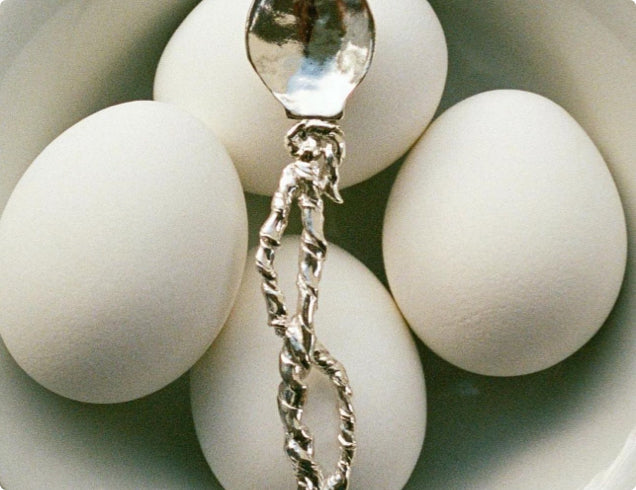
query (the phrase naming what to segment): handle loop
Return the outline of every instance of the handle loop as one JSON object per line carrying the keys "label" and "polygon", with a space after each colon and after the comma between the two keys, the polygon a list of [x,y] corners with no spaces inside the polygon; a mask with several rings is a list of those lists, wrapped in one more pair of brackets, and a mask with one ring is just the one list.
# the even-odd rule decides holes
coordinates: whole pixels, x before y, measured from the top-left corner
{"label": "handle loop", "polygon": [[[351,467],[355,452],[355,418],[349,381],[344,368],[317,339],[314,330],[314,317],[318,304],[318,287],[327,251],[327,243],[323,233],[324,211],[323,195],[336,202],[342,202],[338,189],[339,167],[344,157],[345,148],[342,130],[333,122],[316,119],[306,119],[295,125],[286,135],[286,145],[294,160],[283,169],[278,188],[272,199],[270,214],[260,229],[259,246],[256,256],[256,267],[262,278],[262,289],[267,305],[268,323],[284,341],[279,360],[279,369],[282,380],[278,391],[278,408],[285,432],[285,450],[293,465],[299,489],[332,490],[343,490],[348,488]],[[335,470],[327,479],[314,457],[313,436],[302,420],[308,387],[305,380],[313,366],[331,381],[337,391],[340,428],[338,439],[340,456]],[[294,200],[300,208],[303,231],[300,238],[299,267],[297,278],[298,300],[296,313],[290,318],[274,265],[276,251],[280,246]]]}

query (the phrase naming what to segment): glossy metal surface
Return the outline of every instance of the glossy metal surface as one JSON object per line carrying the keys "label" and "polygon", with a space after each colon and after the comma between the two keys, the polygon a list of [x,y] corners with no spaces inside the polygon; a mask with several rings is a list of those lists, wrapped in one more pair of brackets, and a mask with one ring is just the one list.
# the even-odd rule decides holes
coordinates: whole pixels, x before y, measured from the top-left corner
{"label": "glossy metal surface", "polygon": [[[313,319],[318,302],[318,285],[327,251],[327,242],[323,233],[324,211],[323,196],[342,203],[338,189],[339,167],[344,155],[344,137],[338,126],[328,121],[342,117],[346,100],[368,72],[374,48],[375,30],[372,15],[364,0],[255,0],[249,13],[246,28],[246,46],[250,62],[267,87],[285,108],[289,117],[304,119],[290,130],[285,141],[294,161],[285,167],[272,200],[270,214],[261,229],[256,265],[263,279],[262,288],[266,301],[269,323],[284,340],[279,363],[282,381],[279,388],[278,405],[285,432],[285,450],[292,464],[299,489],[347,489],[349,484],[351,469],[356,448],[355,421],[351,390],[345,369],[316,338]],[[304,382],[313,366],[331,380],[338,394],[340,423],[338,440],[340,455],[335,471],[326,477],[314,456],[313,436],[302,420],[308,387]],[[297,312],[290,317],[274,270],[274,257],[288,223],[291,207],[296,201],[301,209],[302,230],[299,262]]]}
{"label": "glossy metal surface", "polygon": [[[287,147],[295,160],[284,168],[278,188],[272,199],[270,214],[261,228],[256,260],[257,269],[262,277],[262,289],[267,304],[268,323],[283,339],[283,346],[279,359],[279,368],[282,381],[279,386],[278,399],[279,412],[285,431],[285,452],[291,460],[299,489],[316,490],[343,490],[348,488],[352,463],[356,450],[355,427],[356,422],[352,401],[352,392],[345,369],[317,339],[314,327],[314,318],[318,303],[318,287],[327,253],[327,242],[323,233],[324,211],[323,195],[337,202],[341,201],[338,189],[338,169],[345,152],[343,134],[334,123],[318,120],[303,120],[294,126],[287,135]],[[337,393],[340,424],[338,438],[340,456],[333,473],[325,477],[321,465],[315,460],[313,435],[303,421],[304,408],[307,398],[308,387],[305,381],[314,366],[331,381]],[[299,204],[303,229],[300,240],[299,269],[297,277],[298,297],[296,313],[290,317],[283,293],[280,289],[274,265],[276,251],[280,246],[294,202]]]}
{"label": "glossy metal surface", "polygon": [[336,119],[342,115],[347,98],[364,77],[369,67],[374,47],[374,22],[365,0],[254,0],[247,22],[246,37],[249,58],[255,70],[273,94],[284,106],[290,117],[299,118],[321,118]]}
{"label": "glossy metal surface", "polygon": [[[365,76],[369,68],[374,48],[375,30],[372,15],[364,0],[254,0],[246,24],[246,46],[250,62],[267,87],[285,108],[289,117],[304,119],[288,132],[286,142],[294,161],[285,167],[272,200],[270,214],[261,229],[256,265],[263,279],[262,288],[266,301],[269,323],[284,340],[279,363],[282,381],[279,388],[278,405],[285,432],[285,450],[292,463],[298,488],[334,490],[348,488],[356,446],[352,391],[344,368],[317,339],[314,329],[314,313],[318,304],[318,285],[327,251],[327,242],[323,233],[324,212],[323,195],[338,203],[342,202],[338,189],[339,167],[344,155],[344,138],[338,126],[328,121],[342,117],[347,98]],[[314,457],[313,435],[302,420],[308,389],[305,380],[313,366],[330,379],[337,391],[340,428],[338,439],[340,454],[335,470],[327,477]],[[296,201],[301,209],[302,230],[299,262],[297,312],[290,318],[274,269],[274,257],[288,223],[291,206]]]}

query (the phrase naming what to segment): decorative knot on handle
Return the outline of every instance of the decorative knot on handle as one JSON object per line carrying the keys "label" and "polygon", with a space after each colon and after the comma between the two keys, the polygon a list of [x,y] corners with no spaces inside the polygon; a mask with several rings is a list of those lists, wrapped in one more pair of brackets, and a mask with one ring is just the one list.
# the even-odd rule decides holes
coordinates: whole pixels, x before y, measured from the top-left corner
{"label": "decorative knot on handle", "polygon": [[[318,305],[318,286],[327,252],[327,243],[323,233],[324,209],[323,195],[336,202],[343,202],[338,190],[339,167],[345,154],[344,136],[336,124],[326,120],[306,119],[296,124],[287,134],[286,145],[294,160],[283,169],[277,191],[273,195],[270,214],[260,230],[260,244],[256,256],[257,271],[262,275],[262,289],[267,304],[268,322],[283,339],[283,345],[279,360],[279,368],[282,380],[278,393],[278,409],[285,431],[285,450],[293,465],[299,489],[347,489],[351,466],[355,452],[355,417],[351,400],[352,394],[347,375],[343,367],[317,339],[314,330],[314,318]],[[340,432],[338,437],[340,456],[334,472],[327,479],[314,457],[313,437],[302,421],[308,386],[304,382],[313,366],[329,378],[336,390],[338,401],[337,409],[340,419]],[[299,254],[299,268],[296,281],[298,296],[296,312],[290,318],[284,295],[279,286],[274,264],[275,255],[289,221],[289,214],[295,200],[301,211],[302,230]]]}

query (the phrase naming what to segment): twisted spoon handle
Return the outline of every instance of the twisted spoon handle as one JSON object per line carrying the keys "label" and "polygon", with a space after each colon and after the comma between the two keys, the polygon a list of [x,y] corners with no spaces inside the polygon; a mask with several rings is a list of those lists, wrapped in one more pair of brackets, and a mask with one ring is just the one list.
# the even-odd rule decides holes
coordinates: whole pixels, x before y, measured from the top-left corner
{"label": "twisted spoon handle", "polygon": [[[279,369],[282,380],[278,392],[278,408],[285,432],[285,450],[292,463],[299,489],[348,489],[351,466],[355,452],[355,416],[351,400],[352,394],[347,375],[343,367],[317,339],[314,330],[314,317],[318,304],[318,287],[327,250],[327,243],[323,234],[324,208],[323,194],[337,202],[341,202],[337,187],[339,166],[344,156],[344,142],[341,130],[329,121],[311,119],[301,121],[290,130],[286,139],[288,149],[295,160],[283,169],[278,189],[272,199],[271,212],[260,231],[260,244],[256,256],[257,271],[262,275],[262,290],[266,301],[269,324],[284,341],[279,360]],[[334,472],[326,479],[314,456],[313,436],[302,420],[308,389],[305,381],[313,365],[328,378],[336,389],[340,422],[339,444],[340,456]],[[287,226],[292,205],[295,200],[300,208],[303,231],[300,238],[299,269],[297,277],[298,299],[296,313],[290,318],[274,267],[275,255]]]}

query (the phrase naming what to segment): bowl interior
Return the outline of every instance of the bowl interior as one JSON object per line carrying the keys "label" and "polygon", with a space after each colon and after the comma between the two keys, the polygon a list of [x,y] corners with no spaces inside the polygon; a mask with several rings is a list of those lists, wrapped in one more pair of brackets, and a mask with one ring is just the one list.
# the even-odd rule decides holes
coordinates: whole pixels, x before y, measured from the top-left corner
{"label": "bowl interior", "polygon": [[[420,345],[428,389],[428,427],[423,452],[407,488],[514,488],[581,488],[614,460],[636,422],[636,262],[630,253],[623,290],[609,320],[591,342],[564,362],[537,374],[516,378],[492,378],[470,374],[451,366]],[[630,250],[636,238],[636,138],[634,132],[636,61],[636,6],[628,0],[571,0],[551,1],[491,0],[483,2],[430,0],[444,27],[449,49],[449,77],[439,112],[474,93],[497,88],[517,88],[540,93],[560,104],[580,122],[601,150],[619,188],[628,224]],[[52,0],[5,0],[0,6],[0,121],[8,121],[0,132],[0,210],[26,167],[54,137],[78,120],[102,108],[119,102],[151,97],[154,68],[170,35],[198,1]],[[76,403],[51,395],[25,376],[0,346],[0,460],[0,481],[9,488],[83,487],[138,488],[192,488],[219,488],[200,453],[189,412],[186,377],[146,399],[107,408]],[[343,191],[345,206],[328,208],[327,237],[365,262],[384,281],[380,242],[382,217],[389,190],[401,162],[397,163],[372,179]],[[248,195],[252,243],[270,204],[266,198]],[[52,461],[50,454],[64,454],[54,465],[33,465],[34,460]]]}

